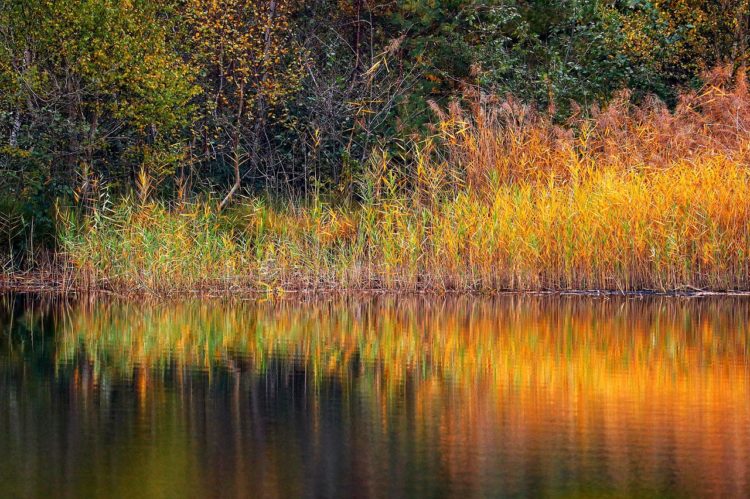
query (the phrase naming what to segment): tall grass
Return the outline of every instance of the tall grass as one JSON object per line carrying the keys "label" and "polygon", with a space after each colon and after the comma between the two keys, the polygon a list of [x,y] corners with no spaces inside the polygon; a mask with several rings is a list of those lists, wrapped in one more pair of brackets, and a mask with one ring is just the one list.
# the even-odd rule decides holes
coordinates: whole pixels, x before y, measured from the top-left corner
{"label": "tall grass", "polygon": [[65,218],[61,239],[68,259],[78,270],[81,285],[153,292],[238,288],[268,290],[297,288],[474,290],[603,289],[617,290],[750,289],[750,99],[744,80],[729,87],[725,73],[717,69],[701,91],[683,95],[674,112],[653,99],[635,107],[625,94],[585,119],[576,115],[563,127],[513,100],[471,95],[468,113],[458,103],[445,110],[434,108],[440,118],[433,137],[415,146],[408,164],[379,155],[359,181],[360,202],[338,207],[316,200],[307,203],[278,206],[263,200],[247,199],[219,214],[211,201],[175,204],[127,199],[82,219]]}

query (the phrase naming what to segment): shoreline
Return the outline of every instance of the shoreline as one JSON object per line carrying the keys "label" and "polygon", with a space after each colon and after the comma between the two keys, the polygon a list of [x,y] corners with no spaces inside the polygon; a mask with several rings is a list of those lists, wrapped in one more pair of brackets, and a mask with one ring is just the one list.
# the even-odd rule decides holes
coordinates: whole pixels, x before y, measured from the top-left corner
{"label": "shoreline", "polygon": [[691,288],[659,290],[649,289],[618,290],[612,289],[440,289],[436,287],[417,288],[413,287],[360,287],[312,286],[269,287],[265,288],[239,285],[222,286],[216,283],[210,283],[190,289],[156,290],[141,288],[126,292],[119,289],[98,285],[85,285],[71,275],[47,271],[31,271],[0,275],[0,294],[47,294],[71,296],[108,296],[130,299],[142,297],[155,298],[219,298],[236,297],[240,299],[299,296],[378,296],[468,296],[485,297],[508,296],[570,296],[610,298],[614,297],[633,298],[645,298],[656,297],[679,298],[724,297],[731,298],[750,297],[750,290],[716,290]]}

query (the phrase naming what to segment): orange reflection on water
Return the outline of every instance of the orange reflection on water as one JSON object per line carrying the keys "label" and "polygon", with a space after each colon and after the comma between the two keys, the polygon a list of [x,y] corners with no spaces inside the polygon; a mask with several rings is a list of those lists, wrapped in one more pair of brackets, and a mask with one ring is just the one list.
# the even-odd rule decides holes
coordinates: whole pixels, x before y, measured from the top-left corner
{"label": "orange reflection on water", "polygon": [[[369,432],[409,436],[402,445],[424,446],[450,482],[481,494],[495,486],[507,492],[594,493],[610,490],[650,492],[677,489],[689,493],[741,495],[749,490],[750,408],[748,349],[749,304],[743,300],[609,299],[524,297],[395,299],[387,297],[258,303],[187,303],[145,306],[119,303],[80,305],[67,312],[59,335],[58,360],[62,365],[83,354],[96,379],[137,375],[139,391],[144,393],[160,379],[143,374],[161,368],[237,373],[237,399],[249,396],[240,389],[243,373],[261,377],[275,361],[290,371],[303,370],[309,383],[310,419],[318,418],[316,387],[335,382],[346,398],[356,398],[369,416]],[[363,454],[386,454],[386,443],[365,435],[350,436],[352,448]],[[376,476],[377,462],[363,458],[363,476]],[[570,477],[585,477],[586,490],[573,488]]]}

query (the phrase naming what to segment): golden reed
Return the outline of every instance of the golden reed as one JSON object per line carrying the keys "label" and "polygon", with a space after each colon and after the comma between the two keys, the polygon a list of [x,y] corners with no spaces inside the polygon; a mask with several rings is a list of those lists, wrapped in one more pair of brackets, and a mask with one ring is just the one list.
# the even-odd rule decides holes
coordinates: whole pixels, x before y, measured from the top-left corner
{"label": "golden reed", "polygon": [[673,111],[653,98],[634,106],[628,94],[619,95],[606,108],[575,114],[561,126],[515,100],[467,94],[468,111],[456,103],[445,110],[433,106],[439,118],[432,136],[411,146],[407,161],[377,153],[358,183],[359,201],[334,204],[320,200],[284,207],[249,198],[218,214],[210,202],[174,204],[127,200],[82,219],[63,217],[63,249],[76,271],[78,286],[158,293],[200,290],[364,289],[462,291],[602,289],[623,291],[644,290],[750,290],[750,97],[744,78],[730,84],[728,70],[716,69],[701,90],[683,94]]}

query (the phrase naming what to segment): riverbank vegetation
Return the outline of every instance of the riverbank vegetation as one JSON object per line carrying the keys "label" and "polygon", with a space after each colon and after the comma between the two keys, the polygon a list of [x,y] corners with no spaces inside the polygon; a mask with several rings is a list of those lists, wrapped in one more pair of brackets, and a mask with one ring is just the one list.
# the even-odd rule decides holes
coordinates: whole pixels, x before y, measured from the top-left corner
{"label": "riverbank vegetation", "polygon": [[4,0],[0,23],[0,127],[7,140],[1,151],[0,216],[6,278],[17,278],[21,269],[49,267],[48,278],[79,288],[160,293],[201,290],[366,289],[460,291],[595,289],[622,290],[750,290],[749,174],[750,120],[746,59],[750,13],[747,2],[536,2],[460,0],[425,2],[199,0],[143,2],[65,0],[33,3]]}
{"label": "riverbank vegetation", "polygon": [[683,289],[746,290],[750,284],[750,171],[747,167],[750,142],[745,131],[750,123],[750,103],[744,83],[732,91],[714,86],[684,97],[674,113],[657,101],[631,107],[624,95],[591,118],[578,121],[575,130],[559,126],[515,101],[479,103],[470,116],[456,106],[446,112],[436,109],[442,118],[433,138],[411,145],[417,163],[401,167],[383,151],[357,187],[360,200],[336,205],[317,199],[305,204],[275,204],[260,198],[244,198],[220,213],[215,209],[216,200],[168,203],[148,200],[147,178],[141,184],[141,196],[105,204],[86,217],[66,217],[61,235],[64,251],[81,278],[91,285],[162,292],[207,287],[259,289],[318,288],[436,290],[562,289],[666,290]]}

